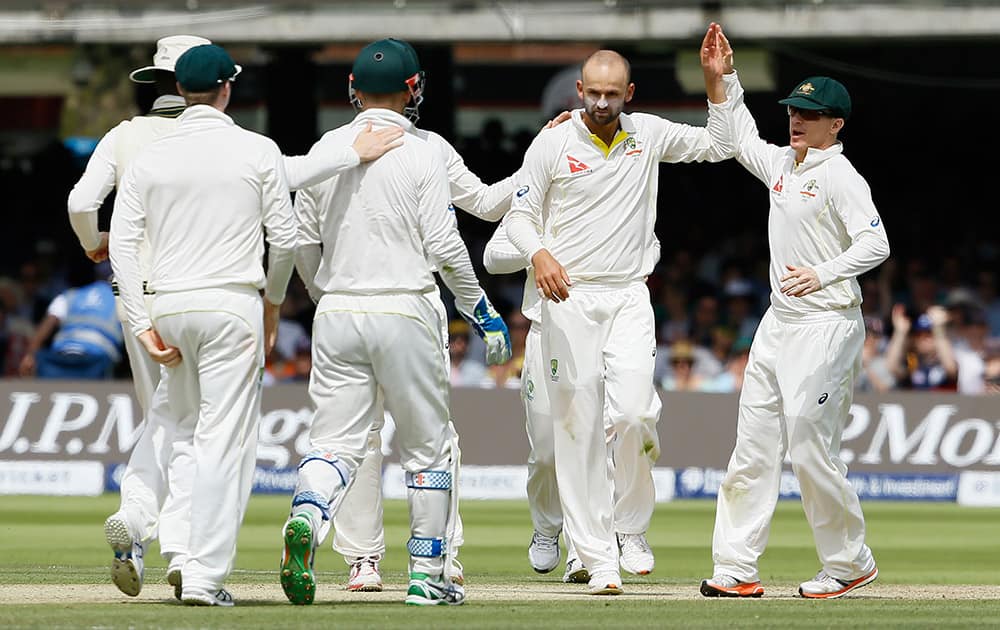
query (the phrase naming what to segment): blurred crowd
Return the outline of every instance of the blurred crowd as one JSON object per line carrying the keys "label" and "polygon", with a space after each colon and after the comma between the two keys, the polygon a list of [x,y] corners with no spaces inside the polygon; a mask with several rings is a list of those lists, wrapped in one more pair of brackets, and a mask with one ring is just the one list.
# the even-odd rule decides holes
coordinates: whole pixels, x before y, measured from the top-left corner
{"label": "blurred crowd", "polygon": [[[975,247],[962,247],[945,256],[907,249],[904,233],[897,242],[890,233],[894,256],[861,279],[867,335],[857,387],[859,391],[923,390],[981,394],[1000,394],[1000,249],[984,235]],[[739,392],[755,329],[768,303],[766,226],[732,224],[727,235],[707,230],[704,222],[681,223],[676,205],[680,192],[694,199],[712,174],[671,165],[661,174],[660,213],[665,225],[657,225],[663,256],[648,281],[657,324],[656,381],[666,391]],[[120,328],[116,349],[110,328],[116,326],[107,265],[91,266],[77,245],[40,239],[18,267],[0,269],[0,368],[4,377],[123,378],[130,376],[120,345]],[[520,311],[525,273],[491,276],[481,266],[483,248],[496,227],[459,212],[459,226],[485,288],[509,326],[514,352],[512,360],[503,366],[486,367],[483,343],[454,311],[449,312],[448,334],[453,386],[520,388],[528,321]],[[300,279],[295,277],[282,310],[278,343],[266,362],[265,384],[308,381],[311,364],[311,327],[314,307]],[[485,120],[480,134],[456,143],[470,168],[488,183],[499,181],[519,168],[521,155],[537,130],[506,131],[499,120]],[[442,286],[446,305],[452,301]],[[882,212],[891,222],[892,209]]]}

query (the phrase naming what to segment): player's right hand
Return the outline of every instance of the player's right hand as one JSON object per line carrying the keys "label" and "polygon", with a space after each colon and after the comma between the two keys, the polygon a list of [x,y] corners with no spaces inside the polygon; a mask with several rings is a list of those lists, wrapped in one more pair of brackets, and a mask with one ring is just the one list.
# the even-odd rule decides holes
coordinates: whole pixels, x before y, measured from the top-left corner
{"label": "player's right hand", "polygon": [[550,299],[557,303],[568,299],[571,284],[568,274],[563,266],[550,254],[548,250],[543,248],[534,254],[531,260],[534,271],[536,286],[546,299]]}
{"label": "player's right hand", "polygon": [[99,263],[108,259],[109,239],[109,232],[99,232],[100,242],[97,248],[90,250],[86,250],[87,257],[94,263]]}
{"label": "player's right hand", "polygon": [[175,367],[181,362],[182,358],[179,349],[175,347],[166,345],[155,329],[151,328],[138,335],[138,338],[153,360],[168,367]]}
{"label": "player's right hand", "polygon": [[400,126],[392,126],[373,131],[372,123],[368,122],[365,130],[359,133],[354,142],[352,147],[358,154],[362,163],[377,159],[390,150],[403,144],[402,138],[404,131]]}
{"label": "player's right hand", "polygon": [[264,300],[264,330],[265,356],[269,356],[276,343],[280,319],[280,305],[272,304],[265,296]]}
{"label": "player's right hand", "polygon": [[475,306],[472,314],[465,313],[459,310],[460,314],[469,322],[475,332],[486,343],[486,353],[487,365],[499,365],[508,362],[512,355],[511,342],[507,325],[488,299],[485,292]]}

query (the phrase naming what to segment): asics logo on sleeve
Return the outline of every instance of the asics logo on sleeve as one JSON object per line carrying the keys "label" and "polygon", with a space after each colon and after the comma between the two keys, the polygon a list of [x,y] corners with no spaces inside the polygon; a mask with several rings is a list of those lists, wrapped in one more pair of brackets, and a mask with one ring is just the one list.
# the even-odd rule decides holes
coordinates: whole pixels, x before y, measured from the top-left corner
{"label": "asics logo on sleeve", "polygon": [[828,397],[828,393],[824,393],[819,397],[818,402],[818,404],[822,405],[823,404],[827,401]]}
{"label": "asics logo on sleeve", "polygon": [[880,223],[880,217],[877,216],[871,220],[870,225],[873,227],[877,227]]}
{"label": "asics logo on sleeve", "polygon": [[518,198],[522,197],[528,193],[530,188],[528,187],[530,186],[524,186],[517,190],[516,195]]}

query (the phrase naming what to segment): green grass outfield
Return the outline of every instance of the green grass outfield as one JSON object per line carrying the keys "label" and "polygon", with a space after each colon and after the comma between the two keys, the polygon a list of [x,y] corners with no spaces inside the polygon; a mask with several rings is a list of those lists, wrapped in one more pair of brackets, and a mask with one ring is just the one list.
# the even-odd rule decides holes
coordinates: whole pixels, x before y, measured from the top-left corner
{"label": "green grass outfield", "polygon": [[236,608],[188,608],[174,601],[164,581],[164,564],[155,547],[147,552],[146,586],[138,599],[118,594],[107,577],[110,554],[103,539],[102,522],[117,506],[117,494],[94,498],[0,497],[0,628],[410,628],[790,628],[896,627],[901,628],[1000,628],[1000,510],[962,508],[952,504],[866,502],[870,542],[880,566],[879,581],[840,601],[807,601],[793,597],[798,582],[811,576],[819,569],[809,531],[798,502],[780,502],[761,572],[767,594],[760,600],[705,599],[697,596],[697,584],[710,574],[714,502],[684,501],[658,505],[648,538],[656,553],[657,569],[648,577],[625,576],[626,595],[615,598],[583,596],[584,586],[561,584],[562,566],[549,575],[535,575],[527,564],[526,547],[532,533],[525,502],[464,502],[466,542],[461,554],[466,568],[468,603],[462,607],[415,608],[404,606],[407,516],[404,502],[389,502],[386,507],[386,538],[390,548],[382,567],[387,591],[381,594],[345,594],[346,564],[327,546],[319,552],[317,563],[319,585],[316,605],[295,608],[282,599],[276,571],[287,496],[254,496],[241,533],[235,570],[227,586],[238,600]]}

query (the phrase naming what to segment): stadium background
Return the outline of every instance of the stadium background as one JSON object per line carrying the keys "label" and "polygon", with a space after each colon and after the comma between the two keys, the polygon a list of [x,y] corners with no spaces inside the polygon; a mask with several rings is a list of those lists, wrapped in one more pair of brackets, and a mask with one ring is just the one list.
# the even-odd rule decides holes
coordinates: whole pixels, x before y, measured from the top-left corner
{"label": "stadium background", "polygon": [[[1000,238],[991,227],[996,204],[993,192],[1000,49],[1000,8],[987,0],[959,2],[812,0],[801,2],[766,0],[679,1],[625,0],[458,1],[426,0],[243,3],[194,0],[184,2],[98,2],[6,0],[0,7],[0,180],[7,231],[0,257],[0,276],[22,283],[28,266],[38,285],[55,284],[71,265],[87,264],[66,220],[66,198],[96,140],[117,121],[148,109],[153,94],[126,81],[128,70],[148,64],[156,38],[175,33],[199,34],[227,47],[245,68],[237,83],[230,112],[239,123],[273,137],[287,155],[305,152],[321,133],[350,119],[345,80],[355,52],[368,41],[391,35],[414,43],[429,78],[420,124],[449,138],[484,181],[496,181],[515,170],[524,145],[555,110],[545,96],[571,66],[599,47],[615,48],[631,59],[637,91],[631,109],[702,125],[705,109],[696,49],[710,20],[725,26],[762,136],[780,144],[787,140],[786,116],[776,102],[801,77],[823,73],[839,77],[851,91],[856,111],[843,135],[847,155],[868,181],[891,237],[895,295],[905,296],[912,289],[910,273],[941,278],[943,286],[974,285],[981,271],[1000,271]],[[80,382],[46,383],[6,375],[1,382],[0,494],[95,494],[116,489],[116,467],[127,457],[137,419],[126,372],[121,380],[100,385]],[[882,455],[880,465],[851,465],[871,475],[856,482],[883,498],[956,502],[965,486],[969,504],[996,505],[1000,500],[1000,414],[997,398],[892,393],[859,397],[855,412],[869,415],[869,426],[853,448]],[[667,165],[661,171],[657,231],[663,247],[663,277],[680,269],[699,277],[709,262],[742,266],[759,283],[766,260],[766,197],[758,182],[733,162],[711,165]],[[709,497],[734,436],[735,394],[664,394],[661,465],[671,476],[658,482],[659,498]],[[515,391],[461,391],[469,447],[471,476],[484,497],[518,499],[526,445]],[[1000,558],[995,543],[946,576],[921,575],[925,581],[995,583],[987,566]],[[300,417],[307,403],[303,386],[280,385],[264,398],[268,413]],[[460,226],[475,260],[495,227],[460,215]],[[263,463],[258,490],[285,493],[290,479],[276,461]],[[513,309],[521,278],[490,278],[491,288]],[[957,506],[940,523],[993,517],[995,512]],[[921,545],[931,543],[908,512],[897,525]],[[651,541],[658,550],[668,545],[666,520],[658,510]],[[7,502],[0,525],[15,532],[20,506]],[[14,554],[0,581],[18,584],[24,574]],[[512,503],[508,511],[530,530],[524,503]],[[291,466],[302,433],[284,438]],[[31,306],[36,315],[45,312],[45,293]],[[709,549],[702,544],[696,552],[703,569]],[[973,567],[986,573],[970,579],[962,570]],[[106,226],[112,196],[101,211]],[[794,484],[786,485],[783,496],[795,497]],[[512,546],[522,556],[526,539]],[[671,437],[685,439],[671,451]]]}

